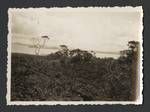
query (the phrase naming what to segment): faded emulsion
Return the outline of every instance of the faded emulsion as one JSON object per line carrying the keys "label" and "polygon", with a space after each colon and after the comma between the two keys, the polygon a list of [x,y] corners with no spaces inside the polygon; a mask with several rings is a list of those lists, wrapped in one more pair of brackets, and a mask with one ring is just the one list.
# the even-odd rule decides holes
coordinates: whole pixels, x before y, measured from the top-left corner
{"label": "faded emulsion", "polygon": [[[142,32],[141,28],[142,16],[142,12],[131,7],[127,8],[119,8],[120,10],[116,8],[95,8],[56,8],[44,9],[40,8],[24,9],[10,9],[9,16],[9,29],[9,38],[11,38],[11,53],[10,51],[11,61],[10,65],[11,73],[7,75],[10,86],[8,89],[8,96],[9,102],[22,101],[38,101],[36,102],[45,101],[78,101],[83,103],[87,101],[102,101],[111,102],[115,101],[122,102],[122,101],[135,102],[140,99],[141,103],[141,88],[141,83],[142,74],[140,73],[141,67],[142,37],[140,37]],[[107,32],[104,30],[107,29]]]}

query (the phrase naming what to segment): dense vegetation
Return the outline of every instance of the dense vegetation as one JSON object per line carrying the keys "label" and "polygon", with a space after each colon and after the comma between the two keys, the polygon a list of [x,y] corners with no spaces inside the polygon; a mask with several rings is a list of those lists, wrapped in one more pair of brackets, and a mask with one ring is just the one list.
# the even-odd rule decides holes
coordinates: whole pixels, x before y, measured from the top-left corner
{"label": "dense vegetation", "polygon": [[31,101],[29,100],[38,101],[43,101],[47,100],[52,101],[83,101],[99,101],[97,100],[104,101],[108,101],[112,100],[121,101],[132,100],[133,92],[132,88],[133,82],[132,78],[133,68],[133,56],[134,52],[128,52],[127,56],[122,56],[118,59],[108,58],[98,58],[89,52],[78,49],[70,50],[65,46],[61,46],[63,49],[55,53],[50,54],[46,56],[21,54],[17,53],[12,53],[12,57],[11,86],[11,100],[24,101]]}

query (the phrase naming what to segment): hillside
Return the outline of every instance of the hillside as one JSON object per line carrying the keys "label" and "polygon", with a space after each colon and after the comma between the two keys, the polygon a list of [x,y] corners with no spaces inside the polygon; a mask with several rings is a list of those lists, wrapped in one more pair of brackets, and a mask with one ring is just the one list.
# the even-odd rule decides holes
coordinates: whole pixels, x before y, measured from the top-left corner
{"label": "hillside", "polygon": [[132,76],[131,78],[132,70],[131,63],[125,58],[114,59],[112,58],[98,58],[93,56],[89,54],[84,56],[84,58],[80,55],[72,57],[60,54],[61,53],[58,52],[45,56],[28,55],[26,54],[12,53],[11,80],[11,100],[20,101],[46,101],[44,100],[53,101],[110,101],[123,101],[132,100],[131,98],[133,93],[131,89],[132,81]]}

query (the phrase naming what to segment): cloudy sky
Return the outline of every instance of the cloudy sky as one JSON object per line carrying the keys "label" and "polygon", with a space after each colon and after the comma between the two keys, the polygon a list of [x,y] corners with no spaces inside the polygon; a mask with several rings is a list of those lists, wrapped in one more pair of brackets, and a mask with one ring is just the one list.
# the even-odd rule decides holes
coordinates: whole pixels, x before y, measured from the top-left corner
{"label": "cloudy sky", "polygon": [[49,49],[42,50],[41,54],[48,54],[52,49],[56,49],[59,45],[65,44],[70,48],[78,48],[86,50],[100,51],[109,52],[119,52],[120,50],[127,49],[127,41],[134,40],[139,41],[140,37],[139,36],[141,32],[141,11],[137,10],[139,8],[133,8],[128,8],[53,8],[47,9],[43,8],[39,9],[11,9],[9,14],[10,20],[12,47],[12,52],[27,53],[34,54],[33,48],[27,46],[33,45],[33,38],[37,39],[41,39],[41,45],[43,41],[40,37],[43,35],[47,35],[51,38],[46,42],[45,48]]}

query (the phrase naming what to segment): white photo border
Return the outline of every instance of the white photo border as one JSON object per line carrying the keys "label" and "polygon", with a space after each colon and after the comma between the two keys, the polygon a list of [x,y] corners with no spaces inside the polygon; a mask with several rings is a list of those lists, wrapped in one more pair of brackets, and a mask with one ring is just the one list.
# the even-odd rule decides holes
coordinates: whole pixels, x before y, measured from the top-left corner
{"label": "white photo border", "polygon": [[86,10],[87,8],[92,9],[94,8],[95,10],[101,8],[101,11],[130,11],[137,11],[141,13],[141,28],[139,33],[140,43],[140,57],[139,61],[140,65],[139,64],[140,69],[138,71],[138,76],[137,80],[139,86],[137,90],[137,97],[136,101],[11,101],[11,36],[12,38],[11,29],[11,22],[12,18],[11,13],[14,11],[31,10],[39,9],[44,11],[52,9],[53,10],[59,10],[59,9],[63,10],[67,8],[67,10],[71,10],[76,8],[73,8],[69,7],[59,8],[60,7],[47,8],[41,7],[43,8],[9,8],[8,11],[8,34],[7,39],[8,45],[7,50],[8,54],[7,59],[7,92],[6,97],[7,105],[99,105],[110,104],[108,105],[117,104],[126,105],[131,104],[138,105],[142,104],[143,100],[143,93],[142,95],[143,89],[143,13],[142,6],[135,7],[127,6],[125,7],[84,7],[77,7],[76,10],[84,9]]}

